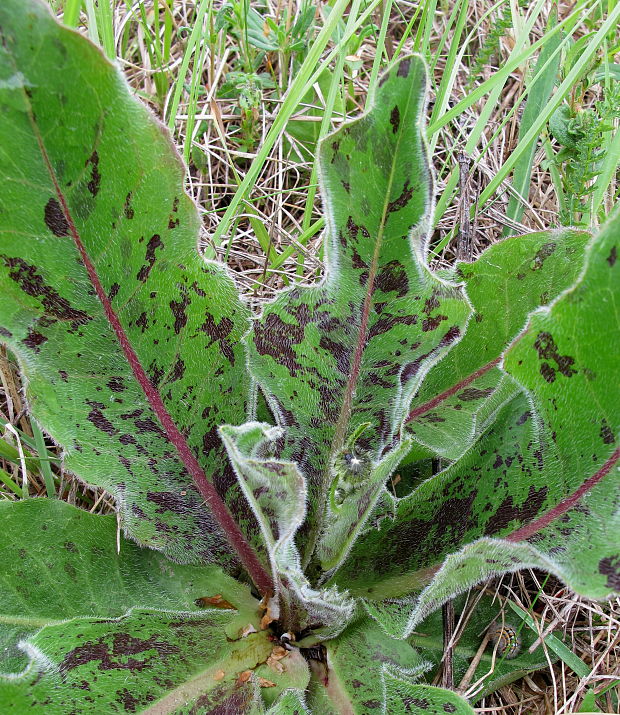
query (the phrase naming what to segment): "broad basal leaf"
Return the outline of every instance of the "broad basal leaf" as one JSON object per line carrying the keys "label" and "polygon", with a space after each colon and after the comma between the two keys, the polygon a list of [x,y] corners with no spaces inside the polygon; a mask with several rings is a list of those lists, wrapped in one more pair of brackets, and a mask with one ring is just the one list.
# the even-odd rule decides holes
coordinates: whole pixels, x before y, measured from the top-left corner
{"label": "broad basal leaf", "polygon": [[163,127],[133,98],[119,72],[84,37],[57,24],[42,4],[34,0],[7,0],[0,6],[0,171],[4,180],[0,203],[0,336],[19,357],[32,414],[65,450],[65,466],[78,476],[113,493],[118,501],[124,530],[138,540],[184,562],[231,562],[231,538],[251,572],[260,570],[221,499],[225,499],[241,522],[248,518],[216,430],[219,423],[244,421],[248,385],[240,337],[247,328],[247,309],[238,301],[233,284],[220,266],[203,261],[197,251],[197,210],[183,190],[183,169]]}
{"label": "broad basal leaf", "polygon": [[[429,584],[411,610],[407,631],[450,596],[490,574],[535,565],[557,574],[576,591],[592,598],[607,598],[619,590],[620,493],[618,433],[620,425],[620,383],[615,353],[609,348],[618,342],[618,281],[615,277],[620,216],[617,212],[589,247],[586,267],[575,286],[562,294],[550,307],[533,313],[527,327],[507,353],[503,365],[527,390],[502,408],[494,425],[464,457],[424,484],[409,497],[398,502],[395,520],[383,519],[378,532],[369,532],[356,545],[339,578],[354,580],[355,590],[374,599],[402,594]],[[437,573],[442,556],[449,557]]]}
{"label": "broad basal leaf", "polygon": [[0,672],[19,671],[26,665],[25,656],[16,647],[17,642],[44,627],[77,617],[116,618],[135,607],[199,613],[202,608],[195,601],[225,593],[227,601],[237,609],[240,621],[237,628],[257,619],[257,604],[246,588],[213,567],[181,566],[150,550],[141,549],[133,543],[122,539],[117,554],[117,521],[115,516],[99,516],[87,513],[61,501],[41,499],[30,499],[18,503],[0,502],[0,518],[3,528],[3,537],[0,543],[0,561],[2,568],[0,631]]}
{"label": "broad basal leaf", "polygon": [[224,712],[259,713],[254,683],[236,684],[241,674],[268,659],[273,647],[265,632],[253,633],[240,640],[230,641],[224,632],[232,616],[223,611],[189,615],[172,614],[140,609],[118,619],[74,619],[59,625],[47,626],[27,641],[27,652],[33,659],[21,677],[4,678],[0,674],[0,707],[3,712],[43,712],[61,715],[72,713],[136,713],[210,712],[220,706]]}
{"label": "broad basal leaf", "polygon": [[[372,111],[325,138],[318,153],[328,227],[325,239],[326,277],[317,287],[292,287],[267,306],[248,340],[250,366],[287,436],[280,458],[296,462],[309,484],[309,512],[313,527],[308,537],[305,560],[309,559],[319,533],[323,535],[319,553],[324,569],[335,566],[347,550],[332,532],[334,524],[345,533],[367,518],[386,474],[376,477],[377,463],[399,444],[402,423],[413,395],[427,372],[461,336],[470,310],[460,288],[433,275],[426,265],[426,246],[431,214],[431,182],[422,129],[425,81],[425,66],[419,57],[403,58],[380,80]],[[341,502],[350,501],[353,508],[336,511],[324,508],[331,485],[344,474],[348,483]],[[358,459],[360,468],[351,469],[351,457]]]}
{"label": "broad basal leaf", "polygon": [[[247,589],[214,567],[182,566],[122,538],[118,555],[116,517],[92,515],[63,502],[36,499],[0,505],[5,530],[0,557],[2,573],[0,630],[4,651],[0,673],[0,712],[91,713],[126,712],[172,713],[224,711],[238,713],[263,713],[259,691],[269,686],[272,701],[287,687],[305,688],[309,675],[303,657],[274,647],[272,636],[260,629],[259,605]],[[267,685],[253,669],[277,672]]]}
{"label": "broad basal leaf", "polygon": [[583,254],[589,235],[583,231],[553,230],[514,237],[492,245],[473,263],[459,262],[455,268],[455,278],[463,280],[474,311],[463,338],[438,365],[432,368],[413,401],[407,429],[416,440],[444,458],[455,459],[462,455],[499,407],[519,390],[513,381],[506,378],[497,366],[500,356],[506,347],[522,329],[530,312],[542,305],[547,305],[575,281],[583,265]]}

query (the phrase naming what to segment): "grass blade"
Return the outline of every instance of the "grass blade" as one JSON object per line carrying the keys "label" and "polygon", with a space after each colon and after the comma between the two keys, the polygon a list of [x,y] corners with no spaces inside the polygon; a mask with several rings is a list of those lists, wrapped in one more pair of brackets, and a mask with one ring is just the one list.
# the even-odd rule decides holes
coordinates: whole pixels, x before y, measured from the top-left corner
{"label": "grass blade", "polygon": [[[550,37],[549,41],[542,47],[536,66],[535,72],[536,78],[533,83],[527,99],[519,129],[518,140],[520,146],[523,139],[550,98],[552,93],[560,62],[559,48],[562,43],[562,33],[556,33]],[[522,155],[515,165],[513,180],[513,187],[517,195],[511,195],[507,210],[507,217],[517,222],[521,220],[525,208],[519,196],[527,201],[531,177],[531,172],[536,146],[536,138],[525,147]],[[551,14],[548,27],[552,27],[557,21],[557,12]],[[516,232],[507,225],[502,235],[507,236]]]}

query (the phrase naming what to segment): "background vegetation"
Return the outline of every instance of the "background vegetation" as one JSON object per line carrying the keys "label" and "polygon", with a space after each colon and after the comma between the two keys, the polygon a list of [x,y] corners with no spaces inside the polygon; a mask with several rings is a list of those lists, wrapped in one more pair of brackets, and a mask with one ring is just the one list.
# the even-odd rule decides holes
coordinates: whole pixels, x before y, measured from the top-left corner
{"label": "background vegetation", "polygon": [[[228,263],[251,304],[257,307],[283,285],[316,278],[322,274],[321,233],[324,224],[317,186],[315,151],[317,140],[366,106],[381,70],[392,58],[414,51],[426,56],[431,76],[428,137],[436,175],[436,206],[432,244],[437,265],[477,255],[489,244],[509,234],[564,225],[594,227],[603,221],[620,194],[620,4],[615,0],[552,1],[483,0],[363,0],[316,2],[305,0],[136,0],[49,0],[54,12],[97,42],[118,65],[135,91],[167,125],[188,167],[188,187],[203,216],[202,245],[206,253]],[[477,712],[524,713],[620,712],[620,603],[585,603],[552,578],[529,571],[486,584],[469,596],[473,604],[483,591],[505,602],[507,613],[519,608],[529,611],[528,628],[549,654],[548,666],[478,701]],[[0,351],[0,498],[9,499],[52,494],[95,512],[114,510],[111,500],[103,491],[86,488],[61,471],[57,454],[28,415],[14,361]],[[454,686],[475,702],[476,685],[466,678]],[[453,643],[456,652],[466,623],[457,623]],[[572,653],[550,634],[565,635]]]}

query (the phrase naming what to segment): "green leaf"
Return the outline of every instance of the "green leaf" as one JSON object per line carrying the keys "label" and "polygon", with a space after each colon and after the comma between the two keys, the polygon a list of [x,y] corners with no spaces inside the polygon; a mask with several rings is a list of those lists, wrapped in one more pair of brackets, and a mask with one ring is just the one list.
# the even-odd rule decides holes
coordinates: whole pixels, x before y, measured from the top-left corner
{"label": "green leaf", "polygon": [[240,713],[256,712],[257,702],[254,684],[250,682],[238,688],[237,681],[240,674],[268,658],[273,647],[266,632],[253,633],[240,640],[230,641],[224,632],[232,616],[220,611],[192,615],[136,609],[116,620],[80,618],[43,628],[27,641],[26,647],[33,660],[19,677],[0,677],[0,706],[3,711],[30,712],[38,710],[61,715],[75,712],[93,712],[143,712],[150,706],[158,713],[177,713],[179,705],[185,706],[180,712],[207,711],[218,706],[225,711]]}
{"label": "green leaf", "polygon": [[351,618],[354,608],[353,601],[333,588],[321,592],[312,588],[302,569],[295,539],[296,533],[304,520],[306,509],[306,484],[295,463],[274,459],[273,455],[282,436],[282,429],[253,421],[239,427],[221,426],[220,432],[244,494],[259,523],[267,549],[272,569],[272,580],[276,587],[275,599],[269,604],[273,620],[282,619],[292,632],[302,632],[319,623],[314,635],[329,639],[341,632]]}
{"label": "green leaf", "polygon": [[583,255],[590,234],[582,231],[568,230],[554,230],[528,234],[503,240],[491,246],[473,263],[459,262],[455,269],[455,275],[463,281],[475,311],[463,338],[438,365],[431,370],[413,401],[407,429],[418,441],[444,458],[453,459],[460,457],[471,444],[474,438],[484,430],[498,408],[517,392],[514,381],[508,379],[496,365],[507,344],[521,331],[529,313],[542,305],[548,304],[575,281],[583,264]]}
{"label": "green leaf", "polygon": [[134,607],[200,614],[203,610],[196,600],[221,594],[238,610],[229,636],[237,638],[239,628],[253,622],[257,628],[258,604],[246,588],[214,567],[201,567],[175,564],[155,551],[142,549],[118,535],[120,550],[117,554],[117,521],[115,516],[94,515],[57,500],[31,499],[20,502],[0,502],[3,538],[0,544],[0,559],[3,574],[0,623],[0,672],[16,672],[26,665],[24,654],[15,647],[18,641],[47,626],[58,625],[72,618],[118,618]]}
{"label": "green leaf", "polygon": [[355,449],[364,464],[345,498],[353,502],[356,519],[351,529],[368,518],[386,474],[374,480],[372,473],[379,461],[399,445],[402,421],[425,373],[460,337],[470,311],[461,289],[429,272],[426,259],[431,207],[431,182],[422,129],[426,71],[419,56],[402,59],[382,77],[371,112],[344,126],[321,142],[319,157],[328,229],[325,240],[326,276],[317,287],[292,287],[266,306],[247,342],[250,354],[250,368],[264,392],[280,426],[286,429],[286,440],[278,457],[296,462],[308,482],[310,531],[306,539],[305,562],[309,560],[321,533],[319,556],[325,568],[333,568],[346,553],[348,539],[339,553],[331,528],[342,529],[342,515],[324,507],[333,483],[346,469],[346,454]]}
{"label": "green leaf", "polygon": [[407,642],[390,638],[374,621],[365,618],[350,626],[338,638],[324,643],[329,671],[324,663],[315,659],[310,661],[313,676],[308,693],[308,704],[313,715],[348,713],[355,715],[366,715],[373,712],[394,712],[389,708],[385,708],[384,678],[388,667],[408,678],[414,678],[430,667]]}
{"label": "green leaf", "polygon": [[[65,466],[85,481],[108,489],[118,501],[124,530],[136,540],[183,562],[234,563],[234,550],[267,590],[258,562],[231,518],[223,499],[245,527],[242,500],[217,433],[219,423],[243,421],[249,391],[241,337],[248,327],[248,310],[239,301],[233,284],[221,266],[203,261],[197,250],[198,217],[196,207],[183,191],[183,168],[165,130],[134,97],[116,68],[85,38],[57,24],[46,7],[34,0],[7,0],[0,8],[0,130],[4,151],[0,151],[0,171],[6,184],[0,200],[0,336],[17,355],[28,389],[29,406],[38,423],[65,449]],[[19,136],[20,152],[7,150]]]}
{"label": "green leaf", "polygon": [[[533,313],[526,328],[504,356],[505,367],[527,390],[502,409],[495,424],[465,456],[398,503],[396,519],[382,521],[380,531],[370,532],[357,545],[338,578],[353,581],[353,591],[375,599],[404,593],[429,584],[411,608],[404,633],[411,632],[417,623],[455,593],[491,575],[528,566],[542,568],[557,575],[575,591],[591,598],[607,599],[620,591],[620,534],[618,460],[620,385],[617,362],[609,347],[619,341],[617,262],[620,214],[617,210],[589,247],[586,266],[574,286],[560,295],[550,306]],[[437,568],[440,554],[448,556],[438,572]],[[355,582],[355,568],[365,575]],[[381,541],[379,563],[377,537]]]}
{"label": "green leaf", "polygon": [[476,444],[459,460],[421,485],[412,494],[396,502],[394,519],[386,516],[375,529],[369,529],[357,542],[333,581],[339,584],[347,584],[353,594],[366,596],[375,600],[402,595],[423,588],[433,579],[441,561],[465,545],[487,535],[506,534],[558,502],[564,494],[561,484],[547,482],[538,455],[542,447],[539,436],[540,426],[531,415],[531,405],[522,392],[501,408],[492,425]]}
{"label": "green leaf", "polygon": [[441,688],[425,685],[412,684],[404,680],[396,674],[386,674],[385,678],[386,700],[386,711],[393,715],[444,715],[449,712],[455,715],[474,715],[474,711],[463,698],[452,692]]}
{"label": "green leaf", "polygon": [[613,346],[620,344],[620,286],[618,257],[620,240],[620,210],[616,209],[589,247],[586,266],[579,280],[548,308],[533,313],[525,331],[513,344],[504,359],[504,368],[526,388],[558,455],[558,463],[549,465],[549,479],[562,484],[564,499],[536,520],[511,535],[511,540],[527,543],[550,559],[554,569],[578,593],[604,599],[620,591],[620,474],[618,464],[620,457],[620,370]]}
{"label": "green leaf", "polygon": [[[34,708],[64,715],[70,712],[134,712],[153,707],[159,712],[176,712],[181,703],[186,709],[226,706],[237,712],[262,712],[255,679],[240,687],[237,680],[242,673],[264,663],[268,669],[274,645],[267,631],[259,631],[259,605],[246,588],[214,567],[176,565],[157,552],[141,548],[121,538],[118,554],[116,517],[93,515],[56,500],[34,499],[16,503],[0,503],[5,531],[0,554],[3,577],[0,635],[5,655],[0,662],[0,679],[0,710],[22,712]],[[286,687],[305,687],[309,673],[302,657],[279,653],[277,684],[269,690],[274,700]]]}
{"label": "green leaf", "polygon": [[[505,239],[486,250],[474,264],[458,263],[456,273],[464,280],[475,311],[464,337],[429,374],[413,404],[407,429],[421,443],[444,457],[463,457],[397,503],[395,519],[389,508],[377,529],[371,529],[359,539],[334,582],[375,599],[400,595],[426,586],[442,559],[465,544],[506,526],[501,519],[516,511],[521,523],[535,516],[534,505],[542,508],[565,496],[557,481],[549,489],[539,467],[540,434],[534,419],[527,418],[532,409],[519,384],[496,366],[507,343],[521,331],[529,313],[543,303],[548,303],[574,282],[582,264],[587,233],[575,231],[553,231]],[[481,431],[483,435],[472,448],[470,444]]]}
{"label": "green leaf", "polygon": [[309,715],[310,712],[306,706],[303,693],[293,690],[289,690],[284,692],[278,700],[272,706],[267,712],[267,715]]}

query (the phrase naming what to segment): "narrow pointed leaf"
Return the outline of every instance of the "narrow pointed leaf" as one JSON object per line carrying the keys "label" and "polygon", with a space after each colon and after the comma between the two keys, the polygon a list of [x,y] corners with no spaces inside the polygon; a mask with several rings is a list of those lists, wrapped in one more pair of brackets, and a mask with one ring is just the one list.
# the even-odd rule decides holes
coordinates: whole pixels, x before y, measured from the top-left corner
{"label": "narrow pointed leaf", "polygon": [[315,525],[307,542],[312,551],[317,533],[330,531],[323,521],[323,507],[334,476],[333,466],[356,433],[355,448],[374,464],[399,442],[401,425],[412,397],[427,370],[459,339],[470,311],[460,288],[431,274],[425,262],[431,210],[431,180],[422,129],[426,70],[420,57],[403,58],[382,78],[371,111],[323,140],[318,157],[328,229],[325,237],[326,277],[317,287],[292,287],[266,306],[248,341],[251,368],[281,425],[287,429],[286,458],[298,463],[309,484],[309,513]]}
{"label": "narrow pointed leaf", "polygon": [[282,429],[266,424],[254,422],[237,427],[221,426],[220,432],[244,494],[260,526],[271,564],[273,581],[275,585],[281,611],[272,613],[273,618],[281,617],[290,629],[300,633],[315,623],[320,625],[315,634],[324,638],[336,636],[346,625],[352,616],[354,605],[352,600],[332,589],[323,592],[313,589],[302,570],[300,558],[294,538],[305,517],[307,492],[305,480],[295,463],[279,460],[273,456],[282,440]]}
{"label": "narrow pointed leaf", "polygon": [[[184,562],[235,561],[225,554],[237,551],[251,572],[261,569],[223,502],[234,509],[240,495],[216,431],[219,423],[243,421],[248,390],[241,336],[247,327],[247,310],[239,301],[232,282],[221,267],[204,261],[197,252],[197,209],[183,191],[183,169],[164,129],[133,96],[119,73],[87,39],[55,22],[47,8],[36,0],[8,0],[0,6],[0,168],[5,188],[0,197],[0,336],[19,357],[33,416],[65,451],[65,466],[85,481],[104,487],[118,499],[124,530],[138,540]],[[18,139],[19,151],[10,150]]]}

